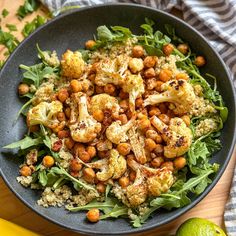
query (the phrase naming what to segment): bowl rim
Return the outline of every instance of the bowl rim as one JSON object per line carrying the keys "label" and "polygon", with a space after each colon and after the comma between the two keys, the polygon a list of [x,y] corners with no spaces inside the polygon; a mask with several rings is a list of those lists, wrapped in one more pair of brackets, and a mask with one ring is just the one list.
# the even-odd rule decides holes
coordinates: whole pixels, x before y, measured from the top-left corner
{"label": "bowl rim", "polygon": [[[162,14],[167,16],[191,29],[193,31],[202,39],[215,54],[217,58],[223,66],[230,84],[231,88],[233,92],[234,105],[235,115],[235,124],[236,122],[236,94],[229,70],[217,51],[212,47],[204,36],[190,25],[181,19],[169,13],[162,10],[151,7],[145,6],[140,4],[128,3],[106,3],[104,4],[100,4],[89,6],[82,7],[78,9],[69,10],[69,11],[58,16],[57,16],[38,28],[20,43],[12,53],[6,61],[0,72],[0,82],[1,80],[3,71],[8,64],[15,55],[18,50],[25,44],[36,34],[42,29],[52,24],[56,21],[63,18],[67,17],[68,15],[77,14],[78,12],[85,11],[96,8],[113,7],[125,7],[142,8],[154,11]],[[234,149],[236,138],[236,126],[235,128],[231,146],[226,159],[220,170],[216,175],[212,182],[204,191],[201,195],[200,195],[188,205],[180,209],[180,211],[157,225],[155,224],[145,227],[145,223],[141,228],[134,228],[130,227],[130,230],[123,231],[118,233],[116,232],[102,233],[102,235],[124,235],[143,232],[162,226],[176,219],[191,209],[196,205],[204,198],[206,197],[215,186],[223,174],[231,158]],[[37,210],[26,201],[20,194],[16,192],[11,184],[7,179],[0,165],[0,175],[4,181],[17,198],[21,200],[24,204],[34,212],[44,218],[55,224],[72,231],[77,232],[84,234],[95,235],[100,235],[101,233],[92,232],[88,230],[79,230],[73,227],[67,226],[57,221],[42,213]]]}

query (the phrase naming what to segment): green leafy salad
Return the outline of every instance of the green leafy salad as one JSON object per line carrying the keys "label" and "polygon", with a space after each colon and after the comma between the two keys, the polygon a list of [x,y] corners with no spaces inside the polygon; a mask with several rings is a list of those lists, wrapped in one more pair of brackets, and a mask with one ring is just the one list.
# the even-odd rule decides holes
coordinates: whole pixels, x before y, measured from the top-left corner
{"label": "green leafy salad", "polygon": [[[176,35],[173,27],[165,25],[166,33],[154,29],[154,21],[145,18],[145,23],[141,25],[144,34],[136,35],[127,28],[120,26],[98,26],[97,37],[84,43],[86,48],[73,51],[69,49],[59,59],[55,51],[44,51],[37,45],[40,63],[33,65],[19,65],[24,75],[18,89],[19,95],[25,102],[18,114],[25,116],[28,131],[24,138],[3,148],[18,149],[18,155],[22,160],[17,181],[25,187],[42,190],[37,203],[41,207],[63,206],[71,212],[87,211],[87,221],[96,222],[110,218],[128,218],[133,227],[141,227],[147,219],[161,208],[168,211],[186,206],[197,196],[201,194],[212,181],[219,168],[218,164],[211,160],[213,154],[221,149],[220,133],[224,123],[227,119],[228,111],[217,89],[215,76],[208,74],[202,75],[198,69],[207,65],[206,57],[192,53],[188,44]],[[27,14],[21,11],[18,15]]]}

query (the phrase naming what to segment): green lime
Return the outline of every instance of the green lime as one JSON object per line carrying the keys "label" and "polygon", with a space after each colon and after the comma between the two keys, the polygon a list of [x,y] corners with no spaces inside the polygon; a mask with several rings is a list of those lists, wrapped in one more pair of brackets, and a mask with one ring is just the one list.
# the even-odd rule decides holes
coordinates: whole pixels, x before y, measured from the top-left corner
{"label": "green lime", "polygon": [[176,236],[226,236],[226,235],[222,229],[218,226],[212,222],[208,220],[200,218],[191,218],[184,222],[178,229],[176,233]]}

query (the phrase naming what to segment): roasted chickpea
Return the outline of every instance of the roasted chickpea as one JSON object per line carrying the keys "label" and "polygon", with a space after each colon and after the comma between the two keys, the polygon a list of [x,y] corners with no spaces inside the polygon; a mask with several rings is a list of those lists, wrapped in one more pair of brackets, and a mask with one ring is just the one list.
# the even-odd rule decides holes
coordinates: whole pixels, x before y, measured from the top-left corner
{"label": "roasted chickpea", "polygon": [[174,161],[174,167],[178,170],[183,168],[186,164],[186,158],[182,157],[177,157]]}
{"label": "roasted chickpea", "polygon": [[119,104],[121,108],[125,111],[127,111],[129,108],[129,102],[126,98],[125,100],[121,100]]}
{"label": "roasted chickpea", "polygon": [[174,118],[176,116],[173,111],[169,109],[166,114],[169,118]]}
{"label": "roasted chickpea", "polygon": [[85,148],[83,144],[79,143],[75,143],[74,147],[73,148],[73,152],[76,157],[80,155],[78,154],[85,151]]}
{"label": "roasted chickpea", "polygon": [[157,57],[153,56],[149,56],[145,57],[144,61],[143,64],[144,62],[144,67],[149,68],[150,68],[155,66],[157,61]]}
{"label": "roasted chickpea", "polygon": [[149,120],[147,119],[141,119],[138,124],[139,128],[142,130],[146,130],[151,127],[151,124]]}
{"label": "roasted chickpea", "polygon": [[139,112],[137,115],[137,117],[139,120],[144,119],[148,119],[147,115],[142,112]]}
{"label": "roasted chickpea", "polygon": [[128,177],[122,176],[124,177],[122,177],[118,180],[119,184],[122,188],[125,188],[129,185],[130,181]]}
{"label": "roasted chickpea", "polygon": [[97,191],[100,193],[105,193],[106,189],[106,187],[104,183],[99,182],[96,186]]}
{"label": "roasted chickpea", "polygon": [[191,121],[189,116],[187,115],[182,116],[181,118],[184,122],[186,125],[186,126],[190,126]]}
{"label": "roasted chickpea", "polygon": [[148,151],[152,152],[156,147],[156,144],[154,140],[150,138],[146,138],[148,139],[145,139],[145,147]]}
{"label": "roasted chickpea", "polygon": [[188,80],[189,78],[189,76],[185,73],[179,73],[174,77],[178,80],[181,80],[179,79],[184,80]]}
{"label": "roasted chickpea", "polygon": [[163,82],[167,82],[167,81],[171,80],[173,73],[171,70],[167,69],[162,69],[159,74],[159,79]]}
{"label": "roasted chickpea", "polygon": [[136,172],[132,170],[131,169],[129,176],[130,181],[133,181],[131,182],[135,181],[136,177]]}
{"label": "roasted chickpea", "polygon": [[55,162],[53,157],[48,155],[47,155],[45,156],[44,157],[42,163],[45,167],[49,168],[53,166]]}
{"label": "roasted chickpea", "polygon": [[151,107],[148,113],[149,113],[149,116],[155,116],[153,115],[157,116],[161,114],[161,112],[159,108],[155,107]]}
{"label": "roasted chickpea", "polygon": [[74,79],[70,81],[70,86],[73,93],[81,92],[83,88],[82,87],[81,81],[80,83],[78,80]]}
{"label": "roasted chickpea", "polygon": [[167,170],[174,171],[174,166],[172,161],[167,161],[161,164],[161,168],[167,167],[165,168],[169,169]]}
{"label": "roasted chickpea", "polygon": [[148,130],[147,130],[145,134],[147,138],[151,139],[155,141],[155,140],[158,135],[158,133],[154,130],[150,130],[152,129]]}
{"label": "roasted chickpea", "polygon": [[179,44],[177,47],[177,48],[181,53],[185,55],[186,54],[188,53],[189,47],[187,44],[183,43],[184,44]]}
{"label": "roasted chickpea", "polygon": [[170,123],[170,119],[168,115],[164,114],[160,114],[158,117],[161,121],[168,125]]}
{"label": "roasted chickpea", "polygon": [[143,105],[143,101],[142,97],[138,97],[140,98],[137,98],[135,102],[135,106],[138,108],[141,108]]}
{"label": "roasted chickpea", "polygon": [[102,122],[104,119],[104,114],[102,110],[98,110],[94,111],[92,115],[93,115],[93,118],[100,122]]}
{"label": "roasted chickpea", "polygon": [[90,156],[92,158],[96,156],[96,148],[93,146],[88,146],[86,149],[86,150]]}
{"label": "roasted chickpea", "polygon": [[119,97],[122,99],[128,99],[129,98],[129,94],[125,92],[122,90],[120,90]]}
{"label": "roasted chickpea", "polygon": [[140,45],[135,45],[132,50],[133,57],[137,57],[138,58],[143,56],[144,54],[144,50],[142,46]]}
{"label": "roasted chickpea", "polygon": [[166,114],[168,111],[168,110],[167,106],[163,103],[161,103],[161,105],[160,103],[158,107],[159,109],[162,114]]}
{"label": "roasted chickpea", "polygon": [[[157,84],[157,80],[154,76],[153,78],[150,78],[146,79],[146,88],[147,90],[151,90],[155,89],[155,88]],[[151,91],[148,92],[151,94]]]}
{"label": "roasted chickpea", "polygon": [[151,78],[156,76],[156,72],[155,72],[154,68],[149,68],[144,71],[144,76],[147,80],[147,78]]}
{"label": "roasted chickpea", "polygon": [[95,89],[96,93],[99,94],[104,93],[104,87],[102,86],[97,86],[96,84]]}
{"label": "roasted chickpea", "polygon": [[68,138],[70,135],[70,131],[68,130],[60,130],[62,131],[58,131],[57,136],[58,134],[58,138],[63,139],[64,138]]}
{"label": "roasted chickpea", "polygon": [[90,183],[94,183],[95,179],[95,175],[96,177],[94,170],[91,168],[86,168],[84,169],[83,170],[83,177],[86,182]]}
{"label": "roasted chickpea", "polygon": [[25,165],[21,167],[20,171],[19,171],[21,176],[25,176],[26,177],[31,175],[32,173],[32,171],[30,167],[26,165]]}
{"label": "roasted chickpea", "polygon": [[66,137],[68,138],[65,138],[64,142],[65,146],[69,149],[72,149],[75,143],[75,141],[70,137]]}
{"label": "roasted chickpea", "polygon": [[155,139],[155,141],[158,145],[159,144],[163,142],[163,140],[160,134],[158,134]]}
{"label": "roasted chickpea", "polygon": [[107,158],[109,155],[109,151],[98,151],[98,157],[101,158]]}
{"label": "roasted chickpea", "polygon": [[82,169],[82,165],[81,162],[80,164],[78,160],[74,159],[73,158],[70,162],[70,166],[69,166],[71,171],[74,172],[78,172]]}
{"label": "roasted chickpea", "polygon": [[166,44],[162,47],[164,48],[162,49],[165,55],[168,56],[173,52],[174,48],[174,46],[173,45],[169,43],[170,44]]}
{"label": "roasted chickpea", "polygon": [[58,92],[57,96],[58,98],[62,103],[66,101],[66,100],[69,96],[68,90],[65,88],[61,88]]}
{"label": "roasted chickpea", "polygon": [[66,117],[69,119],[70,118],[71,110],[69,107],[66,107],[64,112],[65,112]]}
{"label": "roasted chickpea", "polygon": [[117,149],[120,154],[124,156],[128,155],[130,153],[131,149],[131,147],[129,143],[121,143],[117,145]]}
{"label": "roasted chickpea", "polygon": [[156,90],[158,92],[162,92],[162,86],[164,83],[163,82],[158,80],[156,83],[155,91]]}
{"label": "roasted chickpea", "polygon": [[116,91],[116,87],[112,84],[106,84],[104,87],[104,92],[110,95],[114,95]]}
{"label": "roasted chickpea", "polygon": [[159,168],[162,164],[163,162],[164,164],[164,160],[163,157],[158,157],[154,158],[151,162],[151,166],[155,168]]}
{"label": "roasted chickpea", "polygon": [[90,209],[87,213],[86,215],[88,220],[91,222],[95,223],[99,221],[100,217],[100,214],[99,209],[95,208],[94,209]]}
{"label": "roasted chickpea", "polygon": [[96,42],[93,40],[88,40],[87,42],[86,40],[85,47],[85,48],[90,50],[91,49],[96,45]]}
{"label": "roasted chickpea", "polygon": [[119,114],[118,120],[120,120],[122,124],[123,125],[127,123],[128,121],[128,119],[126,115],[125,114],[121,114],[120,116]]}
{"label": "roasted chickpea", "polygon": [[66,117],[64,112],[59,112],[57,115],[57,119],[61,122],[66,120]]}
{"label": "roasted chickpea", "polygon": [[163,145],[159,144],[156,144],[156,149],[155,147],[154,152],[157,156],[161,156],[163,154],[164,150],[164,149]]}
{"label": "roasted chickpea", "polygon": [[79,157],[82,161],[86,163],[90,161],[91,159],[91,157],[87,151],[84,151],[79,153]]}
{"label": "roasted chickpea", "polygon": [[96,75],[97,74],[93,73],[89,75],[88,78],[91,82],[94,82]]}
{"label": "roasted chickpea", "polygon": [[206,63],[206,61],[204,57],[202,56],[197,56],[194,61],[194,64],[199,67],[201,67],[205,65]]}
{"label": "roasted chickpea", "polygon": [[19,95],[24,95],[28,93],[30,89],[28,85],[24,83],[21,83],[18,87],[18,91]]}

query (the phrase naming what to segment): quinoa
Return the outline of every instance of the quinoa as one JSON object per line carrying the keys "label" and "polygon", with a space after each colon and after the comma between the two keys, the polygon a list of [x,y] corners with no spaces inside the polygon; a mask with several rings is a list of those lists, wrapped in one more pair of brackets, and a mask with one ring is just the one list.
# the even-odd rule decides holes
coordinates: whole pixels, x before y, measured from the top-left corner
{"label": "quinoa", "polygon": [[218,125],[215,119],[209,118],[205,119],[200,121],[200,122],[197,126],[195,130],[195,136],[198,137],[202,136],[212,131],[215,131],[217,129]]}
{"label": "quinoa", "polygon": [[99,193],[97,191],[82,189],[81,190],[78,195],[74,195],[71,197],[71,201],[70,204],[75,204],[81,206],[85,205],[94,199],[99,197]]}
{"label": "quinoa", "polygon": [[33,178],[32,176],[18,176],[17,179],[18,182],[25,187],[26,187],[30,186],[31,182],[32,182]]}
{"label": "quinoa", "polygon": [[51,102],[51,96],[53,95],[54,91],[54,84],[49,82],[46,82],[42,84],[37,90],[34,97],[33,101],[33,105],[36,105],[40,103],[41,102]]}
{"label": "quinoa", "polygon": [[119,183],[115,183],[111,191],[111,193],[113,193],[117,199],[121,200],[123,204],[124,204],[128,206],[130,206],[130,204],[126,196],[126,190],[124,189],[119,185],[117,184]]}

